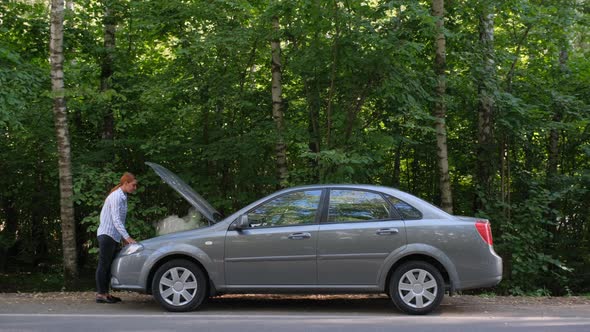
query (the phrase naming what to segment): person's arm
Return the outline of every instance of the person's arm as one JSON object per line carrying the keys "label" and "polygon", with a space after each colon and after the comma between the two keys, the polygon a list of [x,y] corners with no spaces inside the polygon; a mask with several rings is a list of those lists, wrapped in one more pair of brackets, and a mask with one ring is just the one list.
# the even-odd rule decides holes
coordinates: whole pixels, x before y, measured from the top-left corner
{"label": "person's arm", "polygon": [[123,200],[119,197],[115,197],[111,202],[112,206],[111,213],[111,217],[113,224],[115,228],[123,238],[127,244],[135,243],[136,241],[132,238],[130,236],[126,230],[122,222],[120,217],[120,213],[121,205],[124,204]]}

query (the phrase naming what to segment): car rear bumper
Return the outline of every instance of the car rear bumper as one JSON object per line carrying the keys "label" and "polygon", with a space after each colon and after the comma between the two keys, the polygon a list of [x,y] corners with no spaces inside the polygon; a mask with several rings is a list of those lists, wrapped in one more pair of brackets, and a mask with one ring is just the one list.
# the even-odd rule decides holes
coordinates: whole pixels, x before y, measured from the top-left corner
{"label": "car rear bumper", "polygon": [[464,290],[478,288],[486,288],[496,286],[502,280],[503,272],[503,261],[501,257],[497,255],[491,247],[491,256],[487,264],[479,270],[479,277],[472,279],[468,280],[464,280],[454,289],[459,290]]}

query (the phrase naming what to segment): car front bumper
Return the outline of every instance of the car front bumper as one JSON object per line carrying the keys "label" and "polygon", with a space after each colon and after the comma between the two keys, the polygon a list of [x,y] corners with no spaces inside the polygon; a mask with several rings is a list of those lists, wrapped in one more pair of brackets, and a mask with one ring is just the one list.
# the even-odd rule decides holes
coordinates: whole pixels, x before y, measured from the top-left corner
{"label": "car front bumper", "polygon": [[143,250],[141,252],[123,256],[117,256],[113,262],[111,269],[111,288],[118,290],[130,290],[140,292],[146,292],[146,281],[147,277],[145,274],[145,263],[150,254],[150,250]]}

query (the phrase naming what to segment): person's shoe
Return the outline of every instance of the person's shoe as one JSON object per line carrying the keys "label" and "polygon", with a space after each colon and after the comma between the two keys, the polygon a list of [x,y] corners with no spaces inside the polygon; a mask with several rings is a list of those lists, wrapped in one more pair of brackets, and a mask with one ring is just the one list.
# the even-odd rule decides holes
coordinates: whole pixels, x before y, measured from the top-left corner
{"label": "person's shoe", "polygon": [[96,303],[116,303],[117,301],[109,297],[96,297]]}
{"label": "person's shoe", "polygon": [[120,302],[123,300],[120,298],[112,295],[108,295],[108,298],[116,302]]}

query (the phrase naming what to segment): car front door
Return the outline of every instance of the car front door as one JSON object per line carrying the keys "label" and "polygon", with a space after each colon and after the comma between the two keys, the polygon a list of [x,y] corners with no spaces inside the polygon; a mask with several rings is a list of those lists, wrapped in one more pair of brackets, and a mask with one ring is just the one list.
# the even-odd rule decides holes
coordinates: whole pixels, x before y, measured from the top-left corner
{"label": "car front door", "polygon": [[404,223],[388,201],[380,193],[356,189],[335,189],[330,190],[327,215],[320,225],[318,245],[318,285],[327,286],[349,285],[373,287],[378,284],[378,275],[386,258],[392,252],[406,245],[406,237]]}
{"label": "car front door", "polygon": [[232,287],[265,286],[280,286],[315,285],[317,281],[316,254],[319,217],[318,214],[322,193],[321,189],[315,190],[304,190],[287,193],[265,202],[251,210],[247,214],[249,227],[241,230],[228,230],[225,242],[225,274],[227,286]]}

